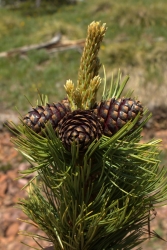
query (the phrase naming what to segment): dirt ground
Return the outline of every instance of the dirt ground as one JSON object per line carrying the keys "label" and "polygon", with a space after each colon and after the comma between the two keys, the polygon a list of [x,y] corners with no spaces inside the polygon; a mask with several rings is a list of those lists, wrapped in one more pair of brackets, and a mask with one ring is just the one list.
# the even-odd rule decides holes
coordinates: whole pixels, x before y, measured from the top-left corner
{"label": "dirt ground", "polygon": [[[16,179],[18,176],[18,171],[26,169],[29,167],[29,163],[25,162],[19,153],[14,149],[13,144],[9,141],[12,135],[7,129],[2,126],[2,120],[1,118],[0,135],[0,250],[24,250],[33,249],[32,247],[36,247],[39,248],[32,238],[17,234],[21,231],[27,231],[37,233],[41,233],[37,228],[24,222],[28,218],[23,213],[16,205],[19,199],[25,197],[26,195],[25,191],[21,190],[24,185],[26,185],[30,177],[22,179]],[[167,166],[167,116],[166,109],[157,107],[153,111],[153,116],[148,123],[143,132],[143,140],[146,141],[151,138],[162,139],[162,164]],[[156,212],[157,214],[155,219],[151,223],[151,229],[156,231],[160,236],[167,240],[167,205],[162,208],[158,208]],[[142,245],[142,248],[146,250],[163,250],[167,249],[167,242],[159,239],[151,239]],[[48,246],[48,243],[42,242],[42,246],[44,247]],[[31,245],[31,247],[27,246],[20,242]],[[7,118],[12,115],[8,115]],[[6,120],[3,118],[3,122]]]}

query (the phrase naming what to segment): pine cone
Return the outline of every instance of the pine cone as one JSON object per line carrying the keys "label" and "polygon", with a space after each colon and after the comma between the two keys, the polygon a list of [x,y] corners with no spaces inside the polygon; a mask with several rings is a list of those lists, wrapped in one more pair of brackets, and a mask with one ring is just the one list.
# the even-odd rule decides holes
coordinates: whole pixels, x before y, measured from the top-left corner
{"label": "pine cone", "polygon": [[68,100],[66,99],[65,99],[60,102],[56,103],[51,104],[53,105],[48,104],[45,106],[38,106],[30,111],[28,113],[23,119],[24,124],[25,124],[29,127],[34,131],[39,134],[41,134],[42,127],[43,129],[48,121],[50,121],[55,130],[59,122],[67,113],[71,111]]}
{"label": "pine cone", "polygon": [[104,135],[109,136],[109,137],[116,133],[119,129],[123,127],[129,120],[133,120],[137,115],[140,111],[142,117],[143,109],[143,107],[139,101],[133,100],[130,98],[121,98],[116,100],[115,98],[111,98],[111,99],[99,103],[93,112],[100,118],[100,121],[103,128],[103,131]]}
{"label": "pine cone", "polygon": [[76,110],[70,113],[69,113],[59,122],[58,127],[58,131],[59,137],[62,141],[66,149],[70,151],[72,142],[75,141],[79,146],[79,150],[80,152],[84,152],[93,141],[100,138],[102,134],[102,129],[101,125],[97,116],[90,111],[88,110]]}

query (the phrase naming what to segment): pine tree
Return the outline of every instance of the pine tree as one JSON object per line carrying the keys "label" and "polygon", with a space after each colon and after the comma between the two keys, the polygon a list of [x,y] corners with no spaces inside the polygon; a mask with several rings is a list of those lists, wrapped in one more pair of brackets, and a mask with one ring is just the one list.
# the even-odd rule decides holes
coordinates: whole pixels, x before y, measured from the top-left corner
{"label": "pine tree", "polygon": [[[18,205],[29,218],[34,222],[37,227],[45,232],[46,236],[40,238],[52,243],[54,250],[104,250],[131,249],[139,245],[150,236],[156,236],[156,234],[147,230],[151,212],[158,206],[163,206],[167,198],[167,177],[165,168],[160,168],[160,162],[159,157],[160,153],[159,146],[160,140],[153,140],[146,143],[141,143],[141,133],[150,116],[149,112],[133,97],[131,93],[127,93],[121,96],[129,77],[126,77],[123,82],[119,71],[116,82],[113,78],[107,91],[105,77],[103,82],[98,73],[101,65],[97,55],[106,30],[106,25],[99,22],[93,22],[88,27],[88,33],[79,69],[78,80],[76,87],[71,80],[67,81],[65,87],[70,108],[58,121],[57,126],[53,125],[57,117],[49,116],[40,128],[40,133],[32,128],[32,124],[24,121],[35,117],[27,116],[23,117],[19,125],[13,125],[17,138],[12,140],[17,148],[34,167],[22,172],[23,176],[36,171],[36,176],[27,184],[28,198],[20,200]],[[101,83],[104,85],[102,100],[98,103],[95,97]],[[41,97],[41,105],[44,110],[49,107],[45,99]],[[25,233],[38,240],[41,236]],[[61,113],[55,112],[59,117]],[[35,112],[39,110],[40,104]],[[36,124],[40,125],[38,119]]]}

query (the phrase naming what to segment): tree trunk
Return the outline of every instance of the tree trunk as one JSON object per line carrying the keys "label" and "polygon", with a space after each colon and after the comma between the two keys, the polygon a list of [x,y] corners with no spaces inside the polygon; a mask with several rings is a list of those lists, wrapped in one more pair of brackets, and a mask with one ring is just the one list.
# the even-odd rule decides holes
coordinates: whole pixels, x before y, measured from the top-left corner
{"label": "tree trunk", "polygon": [[39,8],[41,3],[41,0],[36,0],[36,8]]}

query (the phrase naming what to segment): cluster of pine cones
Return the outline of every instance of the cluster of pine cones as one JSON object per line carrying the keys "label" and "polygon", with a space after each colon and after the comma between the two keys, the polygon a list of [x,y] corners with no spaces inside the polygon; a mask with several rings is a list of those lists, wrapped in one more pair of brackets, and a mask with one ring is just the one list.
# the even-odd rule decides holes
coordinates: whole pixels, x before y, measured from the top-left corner
{"label": "cluster of pine cones", "polygon": [[140,111],[142,117],[143,108],[140,102],[129,98],[118,98],[120,99],[111,98],[111,99],[97,103],[92,110],[79,110],[71,111],[69,102],[66,98],[60,102],[51,104],[47,104],[46,106],[38,106],[30,111],[28,113],[23,119],[24,124],[25,124],[38,134],[42,134],[42,130],[44,129],[47,122],[50,121],[54,129],[58,134],[59,137],[66,149],[70,151],[72,142],[75,141],[79,146],[80,152],[84,152],[92,142],[96,139],[98,140],[102,135],[102,134],[110,137],[126,124],[129,120],[133,120]]}

